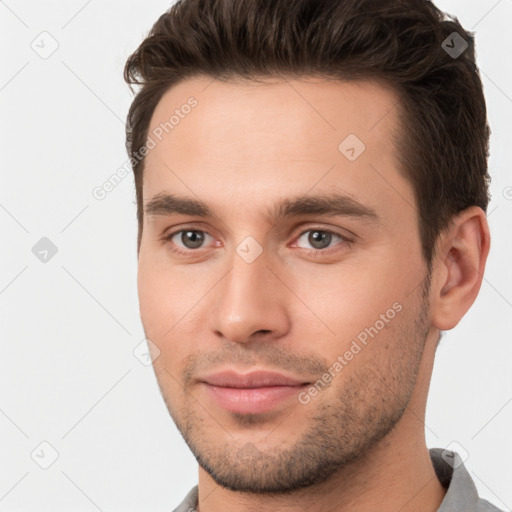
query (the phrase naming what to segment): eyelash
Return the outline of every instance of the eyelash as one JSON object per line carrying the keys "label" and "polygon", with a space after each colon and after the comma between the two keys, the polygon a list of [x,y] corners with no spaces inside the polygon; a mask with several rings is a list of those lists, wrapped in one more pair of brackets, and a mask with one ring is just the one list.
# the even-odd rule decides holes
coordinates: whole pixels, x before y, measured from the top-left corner
{"label": "eyelash", "polygon": [[[347,245],[350,247],[352,241],[343,235],[331,230],[318,227],[312,227],[300,232],[293,240],[298,240],[305,234],[311,231],[316,231],[333,235],[342,239],[342,241],[334,246],[324,249],[304,249],[309,255],[314,257],[329,254],[333,251],[340,250],[338,246],[341,245]],[[206,234],[210,236],[206,231],[189,227],[185,227],[162,237],[163,241],[170,242],[170,250],[179,255],[186,256],[199,252],[204,248],[183,250],[177,249],[171,241],[171,239],[176,235],[188,231],[192,231]]]}

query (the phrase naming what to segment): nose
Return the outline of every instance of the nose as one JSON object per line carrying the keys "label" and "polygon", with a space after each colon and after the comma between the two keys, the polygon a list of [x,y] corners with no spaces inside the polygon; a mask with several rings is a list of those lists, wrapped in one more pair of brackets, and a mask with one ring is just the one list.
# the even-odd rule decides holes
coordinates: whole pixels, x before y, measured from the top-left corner
{"label": "nose", "polygon": [[232,259],[232,268],[214,289],[212,296],[212,306],[209,317],[210,328],[217,336],[229,341],[240,343],[247,343],[257,338],[274,339],[284,336],[290,327],[287,303],[290,293],[280,278],[276,277],[276,270],[269,268],[267,258],[262,254],[255,260],[249,263],[236,253]]}

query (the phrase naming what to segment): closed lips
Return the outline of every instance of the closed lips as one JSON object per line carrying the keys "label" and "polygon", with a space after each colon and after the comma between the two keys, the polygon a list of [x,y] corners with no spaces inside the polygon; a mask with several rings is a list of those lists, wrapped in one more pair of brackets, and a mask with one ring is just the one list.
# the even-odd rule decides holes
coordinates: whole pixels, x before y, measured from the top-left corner
{"label": "closed lips", "polygon": [[231,371],[222,371],[202,378],[201,381],[213,386],[236,388],[255,388],[279,386],[299,386],[311,383],[273,372],[267,372],[261,371],[244,374]]}

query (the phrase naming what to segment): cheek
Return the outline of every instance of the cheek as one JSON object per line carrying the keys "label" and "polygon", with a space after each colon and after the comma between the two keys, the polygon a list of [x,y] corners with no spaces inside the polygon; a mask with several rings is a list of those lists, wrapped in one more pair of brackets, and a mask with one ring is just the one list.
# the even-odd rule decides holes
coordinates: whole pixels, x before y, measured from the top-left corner
{"label": "cheek", "polygon": [[166,332],[174,323],[174,317],[179,315],[186,298],[184,294],[191,290],[191,285],[185,286],[184,280],[179,278],[178,272],[171,267],[164,257],[164,251],[154,249],[150,247],[146,248],[143,243],[139,258],[137,280],[138,293],[141,316],[143,323],[154,329],[160,328],[158,332]]}
{"label": "cheek", "polygon": [[393,273],[390,268],[379,267],[375,264],[359,265],[333,265],[326,272],[326,268],[310,267],[308,272],[302,272],[297,269],[288,278],[297,297],[296,304],[295,318],[302,325],[296,326],[299,332],[314,334],[316,350],[334,359],[347,350],[355,339],[359,340],[362,348],[364,341],[380,339],[387,344],[393,337],[393,326],[399,318],[408,292],[407,278],[397,270]]}
{"label": "cheek", "polygon": [[159,274],[158,270],[145,258],[141,256],[139,259],[137,281],[140,314],[146,333],[150,337],[156,334],[155,328],[159,325],[161,314],[160,308],[163,300],[166,299],[164,291],[158,278]]}
{"label": "cheek", "polygon": [[140,316],[147,337],[155,343],[162,351],[177,329],[174,326],[185,313],[183,309],[183,297],[176,289],[177,283],[171,279],[169,271],[147,258],[139,258],[137,281]]}
{"label": "cheek", "polygon": [[[197,317],[198,308],[196,307],[205,293],[205,289],[200,282],[195,282],[190,272],[186,272],[184,267],[176,267],[172,269],[162,260],[159,264],[158,259],[140,258],[139,263],[137,280],[140,316],[146,335],[160,350],[160,356],[154,361],[155,371],[161,370],[164,366],[172,375],[176,374],[178,364],[189,354],[192,340],[197,337],[197,327],[202,324]],[[165,380],[171,377],[162,373]]]}

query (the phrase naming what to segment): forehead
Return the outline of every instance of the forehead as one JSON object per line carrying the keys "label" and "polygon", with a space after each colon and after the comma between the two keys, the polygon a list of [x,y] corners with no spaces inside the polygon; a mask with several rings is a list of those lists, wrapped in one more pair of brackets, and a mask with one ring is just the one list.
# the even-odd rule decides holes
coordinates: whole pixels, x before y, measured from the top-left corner
{"label": "forehead", "polygon": [[257,81],[241,79],[231,82],[220,81],[210,77],[199,76],[182,81],[165,92],[154,111],[149,126],[149,134],[160,129],[163,138],[172,133],[174,140],[182,142],[180,135],[187,136],[191,134],[186,125],[193,125],[194,136],[201,139],[203,144],[210,140],[214,145],[224,133],[243,135],[240,130],[248,129],[251,134],[258,133],[262,136],[292,138],[303,147],[306,138],[307,143],[305,150],[312,142],[324,140],[330,145],[333,137],[325,137],[332,134],[336,139],[347,133],[354,133],[369,143],[390,135],[390,131],[397,128],[396,111],[400,104],[397,92],[384,82],[371,80],[343,81],[329,81],[311,77],[299,80],[268,78]]}
{"label": "forehead", "polygon": [[249,197],[290,194],[297,196],[315,188],[317,193],[335,189],[353,196],[365,196],[368,204],[390,200],[415,203],[409,185],[399,173],[393,137],[398,134],[398,120],[399,96],[390,86],[378,81],[328,81],[315,78],[297,80],[267,79],[261,82],[245,80],[225,82],[208,77],[193,77],[171,87],[162,97],[151,118],[148,133],[155,143],[146,156],[143,193],[145,200],[165,190],[215,200],[215,194],[228,193],[235,199],[238,195],[241,207]]}

